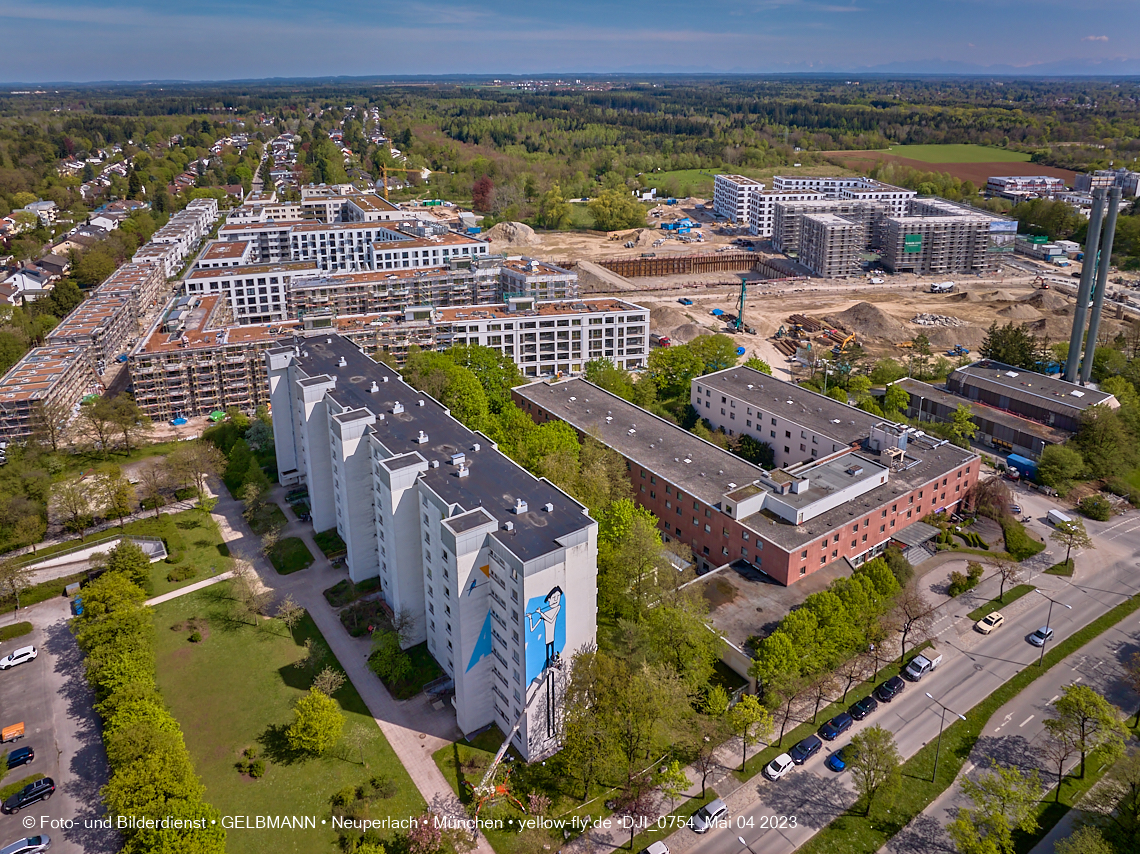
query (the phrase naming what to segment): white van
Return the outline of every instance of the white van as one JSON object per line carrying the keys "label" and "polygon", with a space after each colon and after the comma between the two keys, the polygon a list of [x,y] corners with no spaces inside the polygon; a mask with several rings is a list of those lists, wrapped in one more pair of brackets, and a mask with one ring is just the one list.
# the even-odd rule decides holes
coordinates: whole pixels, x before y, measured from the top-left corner
{"label": "white van", "polygon": [[1055,526],[1061,523],[1067,523],[1072,521],[1068,515],[1058,510],[1050,510],[1047,515],[1048,522]]}

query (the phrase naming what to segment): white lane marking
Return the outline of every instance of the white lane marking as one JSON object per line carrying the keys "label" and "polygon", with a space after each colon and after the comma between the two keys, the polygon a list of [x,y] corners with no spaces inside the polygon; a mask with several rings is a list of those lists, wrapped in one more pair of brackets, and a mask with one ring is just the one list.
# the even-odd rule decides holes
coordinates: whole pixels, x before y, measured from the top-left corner
{"label": "white lane marking", "polygon": [[1078,676],[1073,682],[1072,684],[1076,684],[1082,681],[1083,680],[1083,676]]}
{"label": "white lane marking", "polygon": [[1055,700],[1059,698],[1059,695],[1054,695],[1051,699],[1047,701],[1047,704],[1052,704]]}
{"label": "white lane marking", "polygon": [[1020,725],[1019,723],[1019,728],[1023,728],[1027,724],[1035,717],[1035,715],[1031,715],[1024,720]]}

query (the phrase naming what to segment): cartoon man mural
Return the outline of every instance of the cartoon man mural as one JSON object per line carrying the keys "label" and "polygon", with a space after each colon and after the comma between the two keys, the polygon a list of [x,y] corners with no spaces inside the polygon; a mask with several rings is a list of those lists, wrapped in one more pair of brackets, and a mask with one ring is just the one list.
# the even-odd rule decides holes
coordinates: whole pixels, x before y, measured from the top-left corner
{"label": "cartoon man mural", "polygon": [[556,650],[556,630],[559,613],[561,612],[563,592],[559,586],[554,586],[544,598],[543,604],[534,610],[527,613],[529,620],[529,631],[534,633],[541,621],[543,625],[545,642],[545,661],[543,665],[544,669],[550,666],[558,657],[560,650]]}

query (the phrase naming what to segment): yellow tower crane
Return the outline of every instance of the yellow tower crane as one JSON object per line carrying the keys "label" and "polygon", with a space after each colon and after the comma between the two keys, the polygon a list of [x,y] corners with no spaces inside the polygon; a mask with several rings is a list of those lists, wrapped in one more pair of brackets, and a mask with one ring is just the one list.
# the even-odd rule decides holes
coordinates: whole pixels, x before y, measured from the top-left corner
{"label": "yellow tower crane", "polygon": [[422,169],[416,168],[414,169],[388,166],[382,163],[379,166],[381,173],[381,182],[383,186],[383,196],[387,201],[389,197],[388,193],[387,174],[389,171],[396,172],[413,173],[422,174]]}

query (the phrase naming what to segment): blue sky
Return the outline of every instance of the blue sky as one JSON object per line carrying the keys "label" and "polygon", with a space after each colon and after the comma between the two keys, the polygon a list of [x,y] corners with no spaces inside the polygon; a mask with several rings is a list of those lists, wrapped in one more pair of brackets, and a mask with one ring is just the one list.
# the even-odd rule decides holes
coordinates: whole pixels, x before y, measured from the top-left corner
{"label": "blue sky", "polygon": [[1136,0],[735,0],[577,0],[570,2],[503,0],[409,0],[405,2],[257,0],[0,0],[0,32],[5,33],[1,81],[57,81],[256,78],[282,76],[437,74],[503,74],[690,70],[736,72],[847,70],[900,62],[939,70],[947,62],[1021,67],[1060,61],[1108,63],[1131,59],[1130,69],[1140,68],[1140,2]]}

